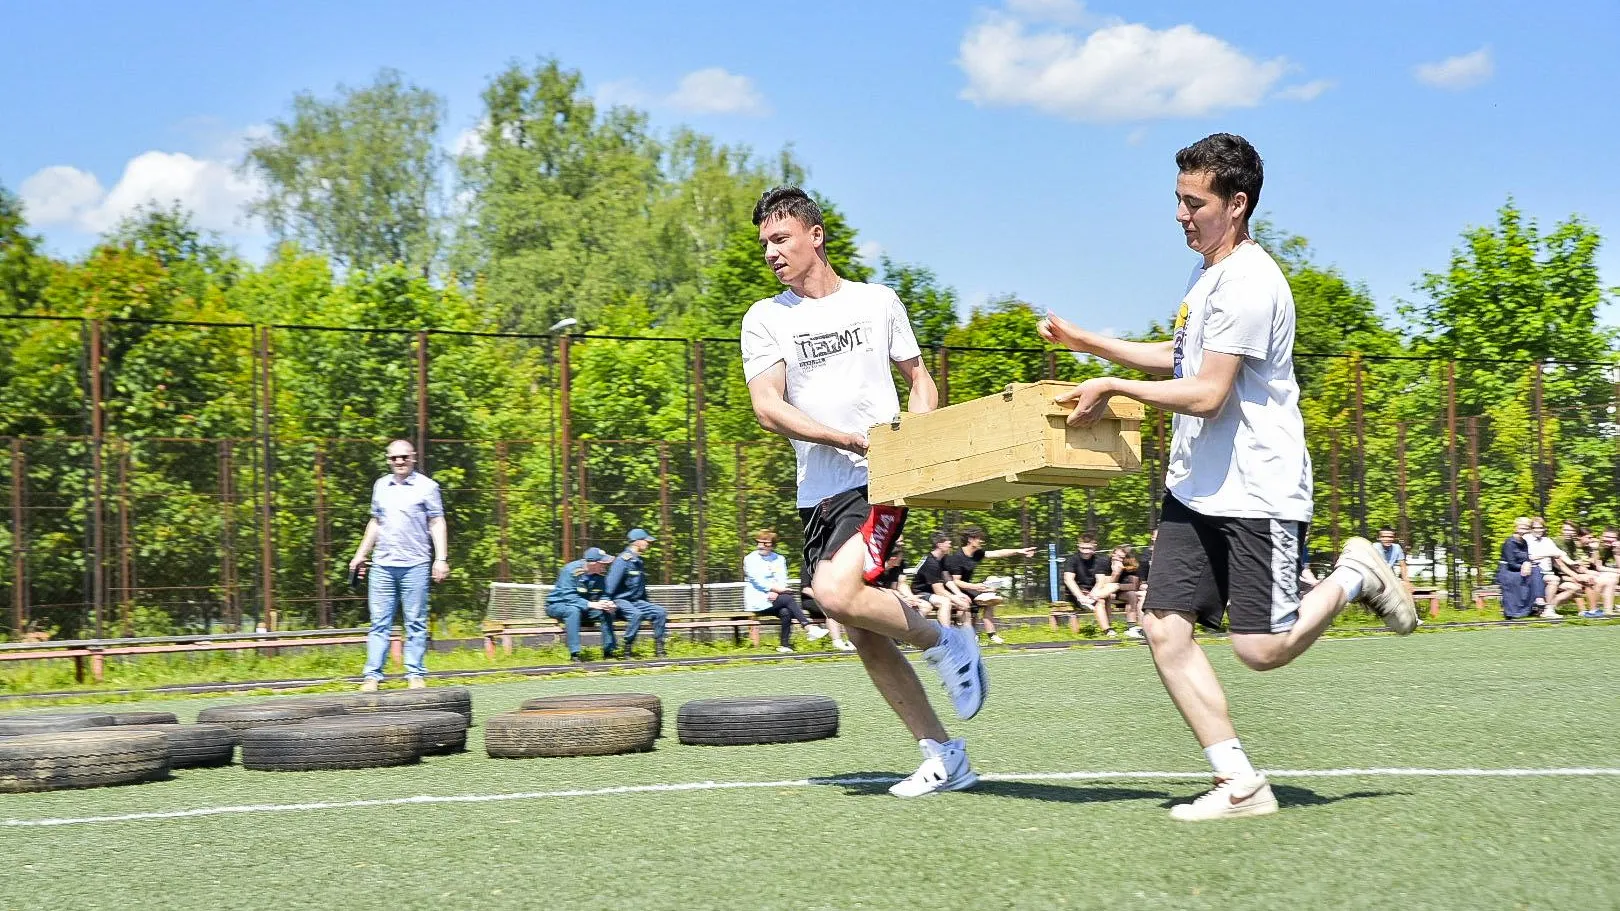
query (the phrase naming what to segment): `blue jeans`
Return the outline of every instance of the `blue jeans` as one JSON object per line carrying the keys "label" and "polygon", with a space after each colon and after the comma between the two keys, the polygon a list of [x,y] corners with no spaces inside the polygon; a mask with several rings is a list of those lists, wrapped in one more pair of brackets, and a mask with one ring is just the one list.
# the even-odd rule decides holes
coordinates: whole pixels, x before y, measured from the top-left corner
{"label": "blue jeans", "polygon": [[364,674],[367,679],[383,680],[383,669],[389,653],[390,635],[397,608],[403,608],[403,622],[405,630],[404,663],[407,676],[422,676],[426,673],[424,665],[428,631],[428,595],[431,563],[423,563],[413,566],[370,566],[367,571],[370,625]]}
{"label": "blue jeans", "polygon": [[612,652],[616,645],[616,637],[612,622],[612,616],[601,610],[593,607],[583,607],[578,604],[559,604],[547,603],[546,608],[547,615],[563,622],[567,647],[571,656],[580,652],[580,629],[583,621],[587,620],[596,624],[600,630],[604,652]]}
{"label": "blue jeans", "polygon": [[638,601],[616,599],[615,603],[626,622],[625,637],[625,646],[627,650],[631,648],[639,632],[643,620],[651,620],[655,642],[664,642],[668,613],[666,609],[649,601],[642,600]]}

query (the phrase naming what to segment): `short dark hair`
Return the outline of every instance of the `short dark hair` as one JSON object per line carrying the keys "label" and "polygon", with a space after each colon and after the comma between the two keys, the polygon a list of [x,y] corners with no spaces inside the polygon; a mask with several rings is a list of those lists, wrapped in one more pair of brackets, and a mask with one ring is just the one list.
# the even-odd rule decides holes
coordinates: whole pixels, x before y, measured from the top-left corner
{"label": "short dark hair", "polygon": [[942,543],[949,542],[950,537],[945,531],[934,531],[930,537],[931,547],[937,547]]}
{"label": "short dark hair", "polygon": [[960,544],[965,545],[971,540],[976,538],[982,540],[987,540],[987,535],[982,527],[975,525],[969,525],[960,529],[958,535]]}
{"label": "short dark hair", "polygon": [[1211,174],[1211,189],[1228,203],[1239,192],[1243,192],[1247,199],[1247,206],[1243,216],[1245,221],[1251,218],[1257,208],[1263,182],[1263,162],[1255,148],[1243,137],[1229,133],[1215,133],[1177,152],[1175,159],[1180,173],[1207,172]]}
{"label": "short dark hair", "polygon": [[1096,545],[1097,539],[1095,533],[1087,531],[1079,536],[1079,544],[1085,544]]}
{"label": "short dark hair", "polygon": [[1379,535],[1386,531],[1393,534],[1395,531],[1393,527],[1388,525],[1384,525],[1379,528]]}
{"label": "short dark hair", "polygon": [[779,217],[793,217],[806,227],[824,226],[821,209],[817,202],[798,186],[778,186],[766,191],[757,202],[753,212],[752,221],[755,226],[759,226],[769,220]]}

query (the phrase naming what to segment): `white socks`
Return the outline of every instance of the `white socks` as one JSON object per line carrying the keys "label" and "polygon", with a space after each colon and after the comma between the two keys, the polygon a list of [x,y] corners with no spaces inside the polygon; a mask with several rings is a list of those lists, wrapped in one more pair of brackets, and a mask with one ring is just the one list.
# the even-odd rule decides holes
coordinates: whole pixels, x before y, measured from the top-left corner
{"label": "white socks", "polygon": [[1323,581],[1336,583],[1344,590],[1347,602],[1355,601],[1361,592],[1365,580],[1363,574],[1357,569],[1348,565],[1340,564]]}
{"label": "white socks", "polygon": [[1255,769],[1237,738],[1231,738],[1217,743],[1205,748],[1204,752],[1217,777],[1227,779],[1256,774]]}

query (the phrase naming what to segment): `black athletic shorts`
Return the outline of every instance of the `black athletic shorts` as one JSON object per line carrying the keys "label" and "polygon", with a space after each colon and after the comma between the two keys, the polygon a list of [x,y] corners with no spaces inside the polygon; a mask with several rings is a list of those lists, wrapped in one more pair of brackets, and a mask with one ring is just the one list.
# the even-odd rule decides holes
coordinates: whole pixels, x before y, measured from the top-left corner
{"label": "black athletic shorts", "polygon": [[1220,631],[1224,615],[1229,621],[1230,631],[1238,633],[1279,633],[1289,630],[1298,619],[1299,578],[1308,523],[1281,520],[1208,516],[1198,513],[1167,493],[1164,502],[1154,554],[1154,575],[1143,609],[1194,613],[1200,625]]}
{"label": "black athletic shorts", "polygon": [[799,508],[799,515],[804,524],[803,571],[806,578],[811,577],[820,561],[832,559],[843,545],[858,534],[862,536],[866,549],[864,577],[867,584],[876,584],[902,532],[907,512],[904,507],[870,505],[867,500],[867,488],[863,486],[826,498],[813,507]]}

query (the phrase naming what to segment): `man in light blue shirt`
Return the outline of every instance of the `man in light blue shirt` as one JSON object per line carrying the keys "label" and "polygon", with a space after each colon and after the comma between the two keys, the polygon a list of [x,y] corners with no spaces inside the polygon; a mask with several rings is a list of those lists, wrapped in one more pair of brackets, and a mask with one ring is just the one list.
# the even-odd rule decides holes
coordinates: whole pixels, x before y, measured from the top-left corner
{"label": "man in light blue shirt", "polygon": [[[362,540],[349,565],[351,571],[368,580],[370,626],[362,691],[375,691],[382,680],[396,610],[403,610],[406,637],[404,659],[409,688],[425,687],[424,659],[427,645],[428,582],[442,582],[448,575],[447,529],[439,484],[415,471],[416,455],[414,447],[408,440],[396,439],[385,450],[390,473],[374,482],[371,504],[371,517]],[[374,557],[368,570],[367,554]]]}

